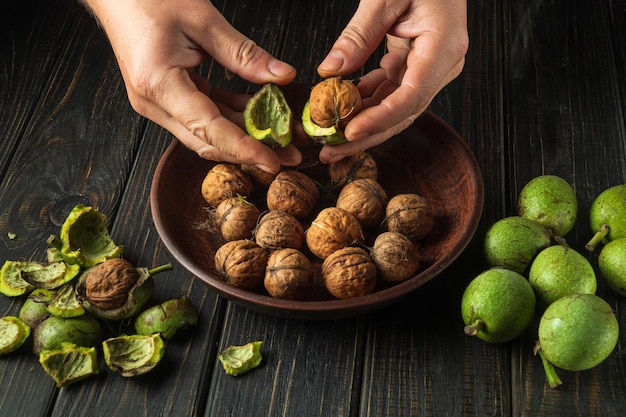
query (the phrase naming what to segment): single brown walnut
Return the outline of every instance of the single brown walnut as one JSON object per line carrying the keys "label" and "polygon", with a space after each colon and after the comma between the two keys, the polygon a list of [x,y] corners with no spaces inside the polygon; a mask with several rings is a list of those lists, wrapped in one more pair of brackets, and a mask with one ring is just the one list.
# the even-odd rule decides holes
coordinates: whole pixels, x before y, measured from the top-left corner
{"label": "single brown walnut", "polygon": [[341,77],[332,77],[321,82],[315,85],[311,91],[309,102],[311,119],[317,125],[321,127],[326,128],[333,126],[343,129],[348,122],[362,110],[363,106],[361,96],[356,86],[353,82],[341,79]]}
{"label": "single brown walnut", "polygon": [[384,232],[377,237],[371,250],[370,255],[377,268],[379,277],[387,281],[403,281],[413,276],[419,267],[419,252],[417,246],[407,237],[399,233],[393,232]]}
{"label": "single brown walnut", "polygon": [[271,250],[283,248],[289,248],[300,249],[304,240],[304,229],[301,223],[293,216],[281,210],[270,210],[261,216],[254,232],[256,243],[262,247]]}
{"label": "single brown walnut", "polygon": [[239,240],[227,242],[216,251],[215,258],[215,266],[221,277],[224,281],[232,285],[243,289],[250,290],[254,289],[262,283],[268,258],[266,251],[254,242],[250,240]]}
{"label": "single brown walnut", "polygon": [[343,209],[352,214],[357,218],[363,228],[378,225],[385,215],[385,210],[388,200],[387,194],[380,184],[376,181],[372,179],[356,179],[343,187],[336,201],[336,206]]}
{"label": "single brown walnut", "polygon": [[201,187],[201,191],[205,201],[215,208],[224,200],[228,198],[237,197],[238,194],[244,196],[249,196],[253,188],[252,181],[248,175],[242,171],[240,167],[232,164],[222,163],[214,166],[206,175]]}
{"label": "single brown walnut", "polygon": [[260,214],[258,208],[246,200],[242,197],[232,197],[221,202],[217,207],[215,211],[215,221],[224,239],[228,241],[246,239],[252,238],[252,233],[256,226],[257,221]]}
{"label": "single brown walnut", "polygon": [[334,252],[345,247],[360,243],[363,239],[362,229],[359,222],[353,215],[342,209],[335,207],[329,207],[322,210],[312,222],[306,232],[305,237],[308,247],[312,253],[320,259],[324,259]]}
{"label": "single brown walnut", "polygon": [[369,178],[375,180],[378,178],[378,168],[375,160],[369,153],[363,152],[345,158],[329,165],[329,174],[332,188],[340,188],[352,181],[361,178]]}
{"label": "single brown walnut", "polygon": [[376,267],[369,255],[364,249],[357,247],[346,247],[335,252],[328,256],[324,261],[322,265],[322,273],[325,285],[330,294],[339,299],[345,299],[367,295],[373,292],[376,286],[377,274]]}
{"label": "single brown walnut", "polygon": [[432,229],[434,225],[434,216],[429,202],[422,196],[415,194],[400,194],[391,198],[388,203],[386,209],[386,217],[385,221],[387,225],[388,231],[397,232],[403,234],[413,240],[418,241],[426,237]]}
{"label": "single brown walnut", "polygon": [[313,283],[314,271],[311,263],[307,257],[301,252],[295,249],[288,248],[274,251],[269,257],[266,269],[264,281],[264,285],[269,294],[273,297],[282,299],[299,300],[304,300],[309,296]]}
{"label": "single brown walnut", "polygon": [[289,170],[280,172],[272,182],[267,191],[267,205],[270,210],[280,210],[292,215],[298,219],[302,219],[308,216],[312,210],[319,197],[319,191],[316,183],[309,177],[305,174],[298,171]]}
{"label": "single brown walnut", "polygon": [[91,268],[85,280],[85,295],[91,304],[103,310],[112,310],[122,307],[127,301],[131,290],[135,285],[139,278],[137,271],[129,261],[117,258],[113,258],[105,261]]}

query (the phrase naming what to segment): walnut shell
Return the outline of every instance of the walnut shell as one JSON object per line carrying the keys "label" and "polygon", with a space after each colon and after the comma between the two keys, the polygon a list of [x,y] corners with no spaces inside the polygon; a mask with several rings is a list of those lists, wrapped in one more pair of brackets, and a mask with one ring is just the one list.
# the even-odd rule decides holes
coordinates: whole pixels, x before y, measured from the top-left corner
{"label": "walnut shell", "polygon": [[316,183],[309,177],[305,174],[298,171],[289,170],[280,172],[272,182],[267,191],[267,205],[270,210],[280,210],[292,215],[298,219],[302,219],[306,217],[311,213],[316,202],[320,195]]}
{"label": "walnut shell", "polygon": [[246,239],[252,238],[254,228],[255,229],[260,212],[256,206],[242,198],[238,197],[232,197],[221,202],[217,207],[215,211],[215,221],[224,239],[228,241]]}
{"label": "walnut shell", "polygon": [[308,297],[312,289],[314,274],[313,266],[307,257],[303,253],[298,250],[290,248],[275,250],[269,257],[265,273],[264,281],[264,285],[268,293],[273,297],[282,299],[297,300],[303,300]]}
{"label": "walnut shell", "polygon": [[388,198],[387,194],[380,184],[376,180],[370,179],[356,179],[343,187],[336,201],[336,206],[345,210],[354,215],[363,228],[374,226],[380,223],[384,216]]}
{"label": "walnut shell", "polygon": [[359,222],[353,215],[342,209],[335,207],[328,207],[319,212],[317,216],[312,222],[305,234],[306,243],[310,251],[320,259],[324,259],[334,252],[347,246],[357,244],[363,241],[363,236],[362,229]]}
{"label": "walnut shell", "polygon": [[368,152],[363,152],[345,158],[329,165],[329,174],[331,186],[336,189],[342,187],[346,184],[354,180],[361,178],[369,178],[374,180],[378,180],[378,169],[377,164],[373,157]]}
{"label": "walnut shell", "polygon": [[309,102],[311,119],[317,125],[321,127],[326,128],[333,126],[343,129],[347,123],[363,109],[361,96],[356,86],[353,82],[346,80],[342,80],[341,77],[333,77],[316,84],[311,90]]}
{"label": "walnut shell", "polygon": [[400,194],[391,198],[388,203],[386,209],[386,217],[385,221],[387,225],[388,231],[397,232],[403,234],[413,240],[418,241],[426,237],[432,229],[434,225],[434,216],[429,202],[422,196],[415,194]]}
{"label": "walnut shell", "polygon": [[113,258],[99,264],[91,268],[85,280],[85,296],[91,304],[103,310],[112,310],[122,307],[127,301],[130,295],[130,291],[136,284],[139,278],[137,271],[129,261],[117,258]]}
{"label": "walnut shell", "polygon": [[384,232],[377,237],[371,250],[370,255],[378,270],[378,276],[384,280],[396,282],[405,280],[413,276],[420,266],[418,247],[407,237],[402,234],[395,232]]}
{"label": "walnut shell", "polygon": [[335,297],[341,299],[345,299],[367,295],[373,292],[376,286],[377,276],[377,272],[376,267],[366,250],[358,247],[348,247],[338,250],[327,257],[322,264],[322,274],[326,288]]}
{"label": "walnut shell", "polygon": [[281,210],[270,210],[261,216],[254,232],[256,244],[266,249],[271,250],[283,248],[289,248],[300,249],[304,240],[304,229],[300,221],[293,216]]}
{"label": "walnut shell", "polygon": [[248,175],[251,179],[253,183],[258,185],[264,188],[267,188],[277,175],[268,172],[261,169],[257,166],[253,164],[242,164],[241,167],[242,171]]}
{"label": "walnut shell", "polygon": [[202,195],[207,203],[215,208],[224,200],[238,195],[249,196],[252,191],[252,182],[249,176],[241,170],[239,166],[224,163],[215,165],[207,174],[204,179],[201,188]]}
{"label": "walnut shell", "polygon": [[250,290],[257,288],[263,280],[268,257],[266,251],[254,242],[250,240],[239,240],[227,242],[218,249],[215,255],[215,265],[218,272],[223,280],[228,283],[239,288]]}

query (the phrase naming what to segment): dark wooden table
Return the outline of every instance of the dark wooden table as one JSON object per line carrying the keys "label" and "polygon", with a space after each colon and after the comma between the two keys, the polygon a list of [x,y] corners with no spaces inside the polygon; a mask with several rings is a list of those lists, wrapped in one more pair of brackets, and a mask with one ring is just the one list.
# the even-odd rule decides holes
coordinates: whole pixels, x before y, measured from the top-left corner
{"label": "dark wooden table", "polygon": [[[548,388],[539,359],[532,354],[533,335],[500,345],[487,344],[464,335],[459,310],[463,287],[486,266],[481,260],[481,240],[489,224],[516,211],[516,195],[531,178],[541,174],[557,174],[574,185],[580,204],[578,227],[567,236],[570,245],[582,251],[589,234],[588,209],[594,197],[607,187],[626,182],[626,59],[626,0],[469,1],[470,48],[464,72],[437,97],[431,108],[467,141],[481,166],[485,185],[485,207],[474,241],[449,269],[406,299],[386,309],[358,317],[333,321],[300,321],[268,317],[229,303],[179,265],[156,285],[156,301],[187,294],[200,311],[200,322],[191,337],[168,344],[165,360],[153,374],[128,380],[109,371],[59,390],[26,347],[0,359],[0,416],[134,416],[438,416],[623,416],[626,412],[626,330],[613,354],[597,368],[580,372],[559,372],[564,384],[557,389]],[[152,222],[149,199],[152,174],[172,135],[132,111],[110,45],[91,17],[75,1],[34,0],[4,1],[0,9],[0,260],[43,259],[48,235],[57,233],[63,218],[76,203],[92,204],[109,217],[112,236],[126,246],[125,257],[135,264],[149,266],[175,261],[162,244]],[[277,56],[300,68],[297,83],[317,82],[316,67],[352,14],[357,1],[323,2],[220,0],[214,2],[232,24]],[[259,369],[237,378],[225,374],[216,358],[220,348],[263,339],[264,363]],[[252,87],[238,79],[228,80],[220,66],[210,62],[202,68],[214,85],[249,92]],[[626,328],[626,301],[614,295],[600,279],[598,293],[613,306],[621,324]],[[0,297],[2,315],[17,315],[22,300]]]}

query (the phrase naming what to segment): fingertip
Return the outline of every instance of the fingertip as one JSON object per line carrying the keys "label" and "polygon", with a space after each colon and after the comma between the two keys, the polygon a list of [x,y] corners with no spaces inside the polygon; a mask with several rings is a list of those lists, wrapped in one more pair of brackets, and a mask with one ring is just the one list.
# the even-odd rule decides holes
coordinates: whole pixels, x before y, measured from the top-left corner
{"label": "fingertip", "polygon": [[289,64],[277,59],[273,58],[269,60],[267,67],[268,71],[276,78],[275,82],[279,84],[283,84],[291,82],[295,77],[297,72],[295,68]]}

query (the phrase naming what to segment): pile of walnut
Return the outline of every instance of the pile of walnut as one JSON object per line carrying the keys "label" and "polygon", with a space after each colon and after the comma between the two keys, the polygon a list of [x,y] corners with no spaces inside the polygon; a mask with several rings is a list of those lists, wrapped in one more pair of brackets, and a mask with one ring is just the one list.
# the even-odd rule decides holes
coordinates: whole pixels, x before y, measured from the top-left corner
{"label": "pile of walnut", "polygon": [[[283,299],[298,300],[314,299],[311,294],[320,287],[334,298],[343,299],[367,295],[375,291],[380,280],[389,284],[406,280],[415,275],[420,266],[418,243],[428,235],[435,223],[431,207],[425,198],[416,194],[399,194],[390,198],[378,181],[378,166],[369,153],[362,153],[328,166],[329,185],[325,187],[306,174],[296,170],[287,170],[271,176],[251,166],[226,164],[218,164],[209,171],[202,184],[202,195],[210,207],[215,226],[226,242],[215,252],[215,268],[225,282],[246,290],[265,289],[270,296]],[[257,205],[263,206],[263,212],[248,197],[253,193],[253,187],[260,187],[265,201]],[[378,229],[370,248],[365,244],[364,231]],[[328,204],[317,210],[321,194],[330,195],[334,205]],[[314,267],[316,258],[321,261],[321,280]]]}

